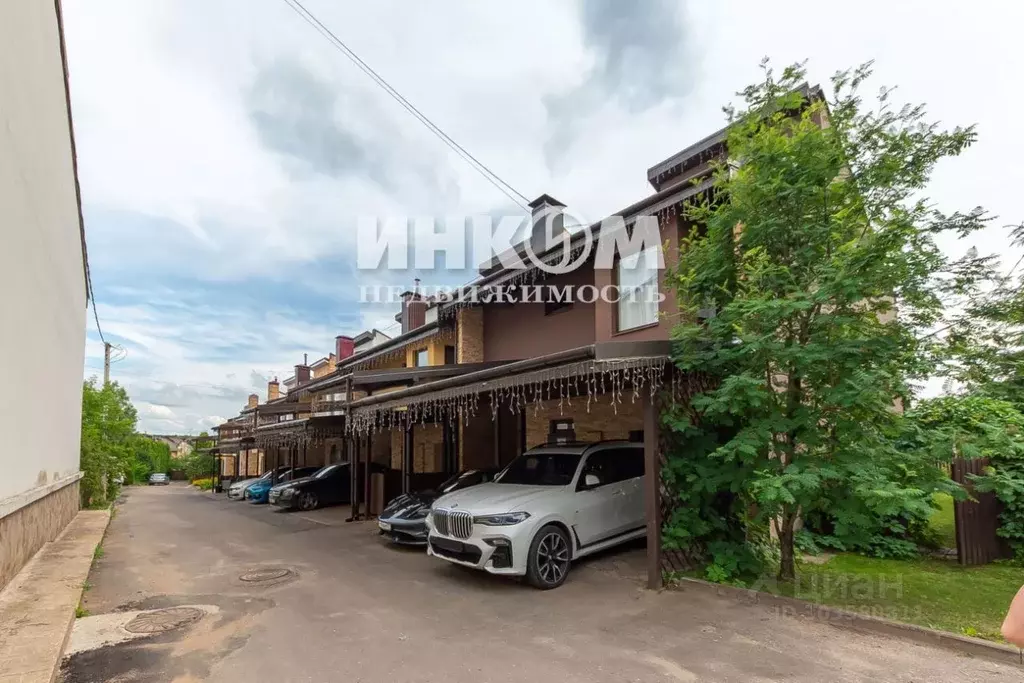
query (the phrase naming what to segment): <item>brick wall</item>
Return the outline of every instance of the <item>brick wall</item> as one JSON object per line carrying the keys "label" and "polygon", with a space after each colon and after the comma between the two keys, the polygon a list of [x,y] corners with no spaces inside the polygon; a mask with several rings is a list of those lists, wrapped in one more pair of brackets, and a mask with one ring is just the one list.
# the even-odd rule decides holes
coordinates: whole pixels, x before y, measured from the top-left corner
{"label": "brick wall", "polygon": [[526,408],[527,446],[532,447],[546,442],[550,428],[550,420],[572,418],[577,440],[592,441],[618,439],[627,439],[631,430],[642,430],[642,400],[631,401],[632,395],[627,393],[617,406],[617,410],[610,404],[608,395],[599,396],[591,402],[588,413],[586,398],[574,398],[571,407],[564,401],[560,412],[558,399],[542,402],[538,411],[531,405]]}
{"label": "brick wall", "polygon": [[251,477],[259,476],[263,471],[263,456],[262,452],[256,449],[248,449],[240,453],[239,468],[240,476]]}
{"label": "brick wall", "polygon": [[373,435],[372,444],[371,443],[372,462],[392,466],[392,462],[393,452],[391,435],[388,433],[379,433]]}
{"label": "brick wall", "polygon": [[443,429],[441,425],[427,424],[419,424],[414,427],[413,450],[413,471],[417,473],[438,472],[443,471]]}
{"label": "brick wall", "polygon": [[18,573],[25,563],[46,543],[54,540],[75,516],[79,509],[80,500],[79,483],[76,481],[0,518],[0,543],[2,547],[0,554],[0,590]]}
{"label": "brick wall", "polygon": [[[323,447],[324,458],[323,462],[325,465],[340,462],[347,462],[349,457],[346,447],[345,441],[339,438],[337,439],[329,439],[324,442]],[[334,446],[334,457],[331,456],[332,450]]]}
{"label": "brick wall", "polygon": [[402,461],[404,442],[404,431],[399,428],[390,429],[391,469],[401,470],[402,466]]}
{"label": "brick wall", "polygon": [[484,337],[483,318],[483,309],[479,306],[459,308],[456,313],[456,321],[457,331],[456,335],[457,363],[467,363],[482,362],[484,358],[483,341]]}
{"label": "brick wall", "polygon": [[494,428],[490,408],[482,411],[467,421],[460,422],[459,429],[459,443],[460,469],[485,468],[495,467],[494,438],[493,432]]}
{"label": "brick wall", "polygon": [[[414,426],[413,445],[413,471],[417,473],[443,472],[443,427],[438,424],[418,424]],[[381,433],[374,436],[373,453],[374,462],[387,462],[387,450],[390,449],[390,467],[401,471],[404,448],[404,431],[398,427],[387,433]]]}

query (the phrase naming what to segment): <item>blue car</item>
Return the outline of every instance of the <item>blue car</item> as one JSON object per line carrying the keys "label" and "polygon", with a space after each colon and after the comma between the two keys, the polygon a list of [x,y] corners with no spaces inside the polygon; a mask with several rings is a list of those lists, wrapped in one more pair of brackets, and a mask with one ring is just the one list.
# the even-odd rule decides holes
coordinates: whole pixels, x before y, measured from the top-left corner
{"label": "blue car", "polygon": [[274,485],[294,479],[309,476],[317,471],[320,467],[299,467],[282,472],[277,478],[275,482],[270,479],[262,479],[251,485],[245,490],[245,496],[251,503],[258,504],[265,504],[269,502],[269,491]]}

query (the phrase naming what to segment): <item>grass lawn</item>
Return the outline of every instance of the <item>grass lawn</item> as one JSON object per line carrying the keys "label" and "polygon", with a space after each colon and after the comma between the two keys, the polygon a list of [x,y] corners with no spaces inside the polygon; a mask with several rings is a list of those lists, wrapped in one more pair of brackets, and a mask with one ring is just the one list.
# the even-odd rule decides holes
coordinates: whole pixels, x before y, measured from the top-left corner
{"label": "grass lawn", "polygon": [[1000,627],[1011,600],[1024,582],[1024,570],[1004,564],[993,564],[977,567],[961,567],[954,562],[926,559],[906,561],[873,559],[856,555],[841,554],[833,557],[823,564],[802,563],[798,566],[799,580],[791,584],[765,585],[758,588],[852,611],[966,635],[1001,641]]}
{"label": "grass lawn", "polygon": [[937,535],[943,548],[957,548],[953,504],[953,497],[947,493],[934,493],[933,500],[938,506],[929,520],[929,525]]}

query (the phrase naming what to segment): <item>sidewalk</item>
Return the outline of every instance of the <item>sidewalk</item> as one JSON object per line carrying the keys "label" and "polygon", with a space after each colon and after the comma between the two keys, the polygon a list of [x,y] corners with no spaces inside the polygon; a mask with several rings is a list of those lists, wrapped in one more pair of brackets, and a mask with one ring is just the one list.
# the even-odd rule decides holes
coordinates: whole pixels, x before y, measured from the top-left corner
{"label": "sidewalk", "polygon": [[100,543],[110,519],[110,510],[80,511],[57,540],[44,546],[0,593],[0,683],[51,683],[57,671],[91,565],[96,546]]}

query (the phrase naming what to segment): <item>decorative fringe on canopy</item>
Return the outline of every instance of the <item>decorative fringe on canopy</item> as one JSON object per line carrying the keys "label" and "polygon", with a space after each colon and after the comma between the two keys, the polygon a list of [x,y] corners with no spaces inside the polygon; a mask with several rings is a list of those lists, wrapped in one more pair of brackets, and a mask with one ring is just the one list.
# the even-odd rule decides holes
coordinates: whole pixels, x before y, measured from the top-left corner
{"label": "decorative fringe on canopy", "polygon": [[541,402],[558,399],[560,411],[574,406],[574,401],[589,412],[591,404],[608,400],[616,410],[627,396],[631,403],[641,398],[641,390],[647,390],[652,398],[668,379],[674,396],[677,383],[676,372],[667,371],[667,357],[658,356],[596,361],[587,360],[469,384],[351,409],[345,430],[349,433],[364,435],[419,423],[465,423],[477,413],[482,400],[490,405],[491,419],[495,420],[501,407],[506,406],[515,414],[532,409],[539,412]]}
{"label": "decorative fringe on canopy", "polygon": [[329,424],[318,423],[315,418],[311,419],[285,422],[279,429],[270,429],[258,432],[255,437],[255,441],[258,446],[264,449],[317,444],[333,439],[339,439],[346,436],[346,432],[342,418],[338,418]]}

